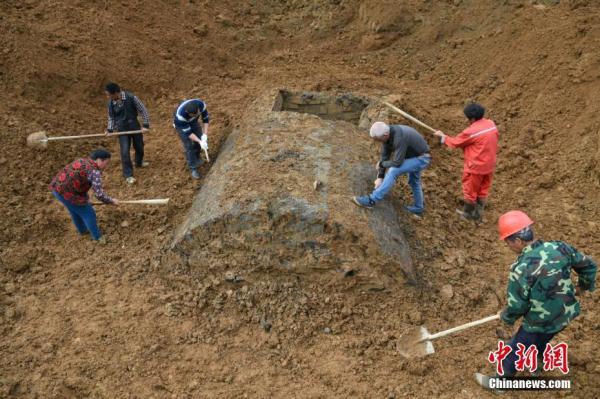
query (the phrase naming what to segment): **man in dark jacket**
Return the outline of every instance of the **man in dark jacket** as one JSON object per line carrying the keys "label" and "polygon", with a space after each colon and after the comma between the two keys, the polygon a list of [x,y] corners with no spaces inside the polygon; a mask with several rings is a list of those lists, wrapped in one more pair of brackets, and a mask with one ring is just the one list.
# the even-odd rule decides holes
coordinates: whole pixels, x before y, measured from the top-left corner
{"label": "man in dark jacket", "polygon": [[[150,129],[150,123],[148,113],[144,105],[138,97],[129,92],[122,91],[117,83],[108,83],[105,88],[106,94],[108,98],[108,122],[107,133],[140,130],[140,125],[138,119],[138,113],[142,115],[143,123],[142,131],[144,132]],[[133,176],[133,167],[130,155],[130,150],[132,142],[135,150],[135,161],[136,167],[144,167],[149,164],[143,160],[144,156],[144,148],[143,133],[119,136],[120,152],[122,164],[123,174],[129,184],[133,184],[136,180]]]}
{"label": "man in dark jacket", "polygon": [[403,174],[408,174],[408,182],[412,190],[413,198],[413,205],[404,207],[410,212],[419,215],[424,211],[424,202],[421,181],[421,172],[430,165],[431,159],[427,142],[415,129],[404,125],[388,125],[383,122],[375,122],[370,129],[370,135],[374,140],[382,143],[381,158],[377,165],[378,176],[374,183],[375,190],[369,195],[353,198],[353,202],[362,207],[371,208],[388,194],[398,177]]}
{"label": "man in dark jacket", "polygon": [[101,233],[97,225],[96,215],[93,207],[89,202],[88,191],[92,189],[96,197],[105,204],[119,205],[118,200],[112,198],[105,193],[102,187],[101,171],[108,167],[111,155],[107,150],[99,149],[92,152],[89,158],[79,158],[66,166],[51,180],[50,189],[53,194],[69,211],[72,221],[80,235],[90,232],[93,240],[98,241],[101,237]]}
{"label": "man in dark jacket", "polygon": [[[210,119],[208,111],[205,102],[199,99],[188,99],[179,104],[173,116],[173,126],[178,134],[183,145],[186,159],[189,168],[193,179],[201,179],[197,168],[203,163],[200,153],[200,148],[208,152],[208,134]],[[198,122],[201,117],[202,125]]]}

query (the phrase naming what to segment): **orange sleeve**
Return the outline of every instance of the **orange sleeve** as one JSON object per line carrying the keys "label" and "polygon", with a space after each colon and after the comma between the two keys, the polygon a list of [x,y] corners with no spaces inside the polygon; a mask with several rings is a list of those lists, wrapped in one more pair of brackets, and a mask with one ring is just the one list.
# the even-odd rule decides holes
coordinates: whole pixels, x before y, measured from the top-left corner
{"label": "orange sleeve", "polygon": [[464,131],[455,137],[446,136],[444,140],[444,144],[451,148],[463,148],[469,145],[473,142],[472,137]]}

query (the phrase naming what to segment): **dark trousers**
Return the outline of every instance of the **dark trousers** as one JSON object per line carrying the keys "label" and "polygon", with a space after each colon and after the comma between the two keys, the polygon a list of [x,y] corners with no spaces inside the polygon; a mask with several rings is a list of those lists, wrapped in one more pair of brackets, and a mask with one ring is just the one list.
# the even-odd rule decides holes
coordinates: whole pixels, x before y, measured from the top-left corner
{"label": "dark trousers", "polygon": [[79,234],[82,235],[89,231],[93,239],[98,241],[101,236],[101,233],[98,227],[95,210],[91,204],[79,205],[72,204],[66,200],[57,192],[53,190],[52,194],[56,197],[58,201],[62,203],[69,212],[73,223],[75,226]]}
{"label": "dark trousers", "polygon": [[[518,359],[516,352],[518,348],[517,344],[520,343],[524,345],[527,351],[530,345],[535,345],[538,351],[538,359],[541,359],[547,344],[558,332],[548,334],[546,333],[542,333],[526,332],[521,325],[516,333],[507,344],[512,350],[507,357],[503,360],[502,364],[504,371],[504,376],[508,377],[516,375],[516,365],[515,363]],[[538,361],[538,371],[543,365]]]}
{"label": "dark trousers", "polygon": [[[180,129],[176,128],[179,137],[182,142],[184,149],[185,156],[190,172],[195,170],[204,162],[200,155],[201,148],[199,143],[193,141]],[[192,126],[192,131],[196,136],[200,138],[202,134],[202,131],[200,127],[196,122]]]}
{"label": "dark trousers", "polygon": [[[130,155],[130,150],[132,143],[135,150],[135,163],[137,167],[141,167],[144,156],[144,147],[143,134],[139,134],[123,135],[119,136],[120,151],[123,173],[124,177],[127,178],[133,175],[133,167]],[[139,130],[137,129],[129,129],[132,130]]]}

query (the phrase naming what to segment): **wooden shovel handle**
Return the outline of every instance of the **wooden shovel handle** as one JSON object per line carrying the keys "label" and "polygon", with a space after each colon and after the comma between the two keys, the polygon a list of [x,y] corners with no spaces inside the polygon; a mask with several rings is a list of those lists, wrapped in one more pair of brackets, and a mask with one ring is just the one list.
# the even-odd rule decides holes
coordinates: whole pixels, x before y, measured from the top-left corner
{"label": "wooden shovel handle", "polygon": [[99,137],[107,137],[124,135],[131,134],[138,134],[144,132],[141,130],[136,130],[134,131],[117,132],[108,134],[102,133],[98,134],[78,135],[67,136],[49,137],[45,140],[49,141],[64,140],[84,138]]}
{"label": "wooden shovel handle", "polygon": [[157,205],[161,205],[166,204],[169,202],[169,198],[164,198],[166,199],[152,199],[132,200],[122,200],[118,202],[121,204],[140,204]]}
{"label": "wooden shovel handle", "polygon": [[500,318],[500,314],[497,314],[478,320],[467,323],[456,327],[433,334],[423,338],[419,342],[427,340],[432,340],[454,333],[460,331],[492,321]]}
{"label": "wooden shovel handle", "polygon": [[398,108],[391,104],[386,102],[382,102],[384,104],[390,108],[404,117],[425,128],[429,130],[434,133],[435,133],[435,129],[422,122],[416,118]]}
{"label": "wooden shovel handle", "polygon": [[[168,204],[169,200],[169,198],[165,198],[163,199],[153,199],[131,200],[121,200],[120,199],[119,204],[136,204],[157,205],[163,205]],[[92,202],[93,205],[111,205],[101,202]]]}

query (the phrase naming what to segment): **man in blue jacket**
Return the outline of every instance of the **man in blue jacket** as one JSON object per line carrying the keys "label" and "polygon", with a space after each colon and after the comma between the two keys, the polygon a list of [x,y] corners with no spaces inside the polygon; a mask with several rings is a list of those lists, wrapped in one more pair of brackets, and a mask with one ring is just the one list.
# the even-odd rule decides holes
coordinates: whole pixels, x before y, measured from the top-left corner
{"label": "man in blue jacket", "polygon": [[[197,169],[203,162],[200,156],[200,149],[208,150],[207,136],[209,128],[209,116],[206,105],[201,99],[189,99],[180,103],[175,112],[173,125],[177,132],[183,144],[186,160],[193,179],[200,179],[200,175]],[[198,121],[202,116],[202,127]]]}

